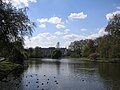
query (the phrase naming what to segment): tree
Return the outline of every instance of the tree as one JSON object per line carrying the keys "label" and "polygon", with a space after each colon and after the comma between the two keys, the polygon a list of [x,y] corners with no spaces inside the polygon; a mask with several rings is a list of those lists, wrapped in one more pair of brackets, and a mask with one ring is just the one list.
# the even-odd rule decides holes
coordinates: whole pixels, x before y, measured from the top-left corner
{"label": "tree", "polygon": [[98,38],[98,42],[97,51],[100,55],[101,58],[109,58],[109,52],[111,51],[109,51],[111,47],[112,42],[111,41],[111,36],[104,36],[100,38]]}
{"label": "tree", "polygon": [[54,51],[53,49],[52,56],[53,59],[57,59],[61,58],[62,54],[62,53],[59,49],[55,49]]}
{"label": "tree", "polygon": [[[5,57],[10,57],[7,55],[10,55],[5,53],[7,53],[11,52],[11,53],[13,52],[14,54],[14,49],[16,52],[16,49],[14,47],[18,46],[19,45],[15,45],[14,46],[15,42],[19,42],[23,45],[20,46],[23,46],[24,42],[24,36],[31,36],[32,34],[32,30],[35,25],[34,23],[30,21],[28,17],[26,12],[27,8],[21,8],[19,9],[11,5],[13,4],[9,3],[6,3],[1,0],[0,1],[0,49],[1,47],[0,51],[3,52],[5,52],[4,56],[5,54]],[[19,50],[20,50],[20,48],[18,49],[17,47],[17,52]]]}
{"label": "tree", "polygon": [[86,43],[83,48],[81,53],[83,57],[87,57],[91,54],[90,49]]}
{"label": "tree", "polygon": [[42,56],[41,48],[39,47],[35,47],[35,48],[32,54],[33,56],[33,57],[37,58],[41,58]]}
{"label": "tree", "polygon": [[28,35],[28,36],[32,34],[32,28],[34,25],[34,23],[29,20],[27,14],[26,16],[26,12],[27,8],[24,8],[18,9],[15,7],[13,7],[9,2],[8,4],[3,2],[0,2],[0,36],[1,40],[0,41],[4,43],[7,43],[14,42],[20,39],[23,40],[23,36]]}
{"label": "tree", "polygon": [[26,50],[29,58],[33,57],[33,53],[34,49],[33,48],[30,48],[26,49]]}
{"label": "tree", "polygon": [[13,48],[8,58],[8,59],[14,63],[20,63],[18,64],[23,63],[24,57],[24,55],[20,52],[21,51],[15,48]]}
{"label": "tree", "polygon": [[105,29],[106,32],[108,32],[108,34],[102,37],[97,39],[98,43],[97,52],[99,52],[100,56],[103,58],[120,58],[120,14],[117,14],[113,15],[112,19],[109,20],[108,24]]}
{"label": "tree", "polygon": [[96,47],[94,41],[95,40],[87,39],[86,42],[83,47],[81,53],[83,57],[88,57],[90,54],[95,53],[96,49],[95,51]]}
{"label": "tree", "polygon": [[108,35],[111,35],[115,37],[120,39],[120,14],[119,13],[117,14],[114,15],[114,13],[111,19],[110,19],[107,26],[105,30],[106,31],[108,32]]}
{"label": "tree", "polygon": [[79,41],[70,42],[72,43],[69,45],[69,53],[71,57],[80,57],[81,55],[81,51],[85,42],[84,40],[81,40]]}

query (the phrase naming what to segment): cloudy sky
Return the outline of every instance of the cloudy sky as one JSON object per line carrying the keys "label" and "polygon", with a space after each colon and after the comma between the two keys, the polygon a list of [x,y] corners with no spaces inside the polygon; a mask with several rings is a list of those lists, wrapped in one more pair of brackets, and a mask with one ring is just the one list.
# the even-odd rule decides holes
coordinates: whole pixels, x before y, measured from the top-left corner
{"label": "cloudy sky", "polygon": [[38,46],[43,47],[47,47],[56,46],[56,43],[59,42],[61,47],[66,47],[68,46],[70,42],[77,40],[86,39],[91,38],[89,39],[94,39],[96,38],[104,35],[107,34],[104,30],[110,18],[112,18],[112,15],[116,13],[120,13],[120,0],[10,0],[13,4],[13,5],[17,7],[21,7],[25,6],[29,7],[28,14],[29,18],[36,23],[37,27],[36,27],[32,37],[30,38],[25,37],[25,47],[34,47]]}

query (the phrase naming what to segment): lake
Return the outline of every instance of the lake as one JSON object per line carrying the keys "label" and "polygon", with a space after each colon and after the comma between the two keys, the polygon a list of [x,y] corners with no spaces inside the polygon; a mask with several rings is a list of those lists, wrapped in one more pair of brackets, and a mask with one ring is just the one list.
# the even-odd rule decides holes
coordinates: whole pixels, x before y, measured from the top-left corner
{"label": "lake", "polygon": [[76,60],[66,59],[30,59],[25,61],[26,65],[27,66],[23,69],[25,70],[16,70],[12,73],[5,79],[1,82],[0,83],[0,90],[120,90],[120,64],[118,63],[102,63]]}

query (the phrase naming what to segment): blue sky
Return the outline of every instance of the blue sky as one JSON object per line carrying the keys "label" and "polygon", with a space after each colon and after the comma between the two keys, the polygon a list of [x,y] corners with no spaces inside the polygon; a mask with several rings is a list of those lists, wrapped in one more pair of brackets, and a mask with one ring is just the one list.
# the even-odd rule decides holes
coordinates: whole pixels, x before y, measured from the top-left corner
{"label": "blue sky", "polygon": [[25,6],[29,7],[28,14],[29,17],[31,21],[35,22],[37,27],[36,27],[32,37],[30,38],[26,38],[25,40],[26,47],[36,47],[34,46],[47,47],[56,46],[56,42],[60,42],[61,47],[68,47],[69,43],[76,40],[86,39],[91,38],[89,39],[94,39],[96,38],[104,35],[107,34],[104,30],[108,22],[109,18],[112,18],[112,14],[120,13],[120,0],[76,0],[11,0],[14,6]]}

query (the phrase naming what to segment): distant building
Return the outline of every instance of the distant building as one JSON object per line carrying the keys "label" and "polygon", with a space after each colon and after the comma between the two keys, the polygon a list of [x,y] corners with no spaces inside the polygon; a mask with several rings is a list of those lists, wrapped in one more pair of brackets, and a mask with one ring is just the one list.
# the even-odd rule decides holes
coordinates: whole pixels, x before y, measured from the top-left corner
{"label": "distant building", "polygon": [[65,55],[67,50],[66,48],[59,48],[63,55]]}

